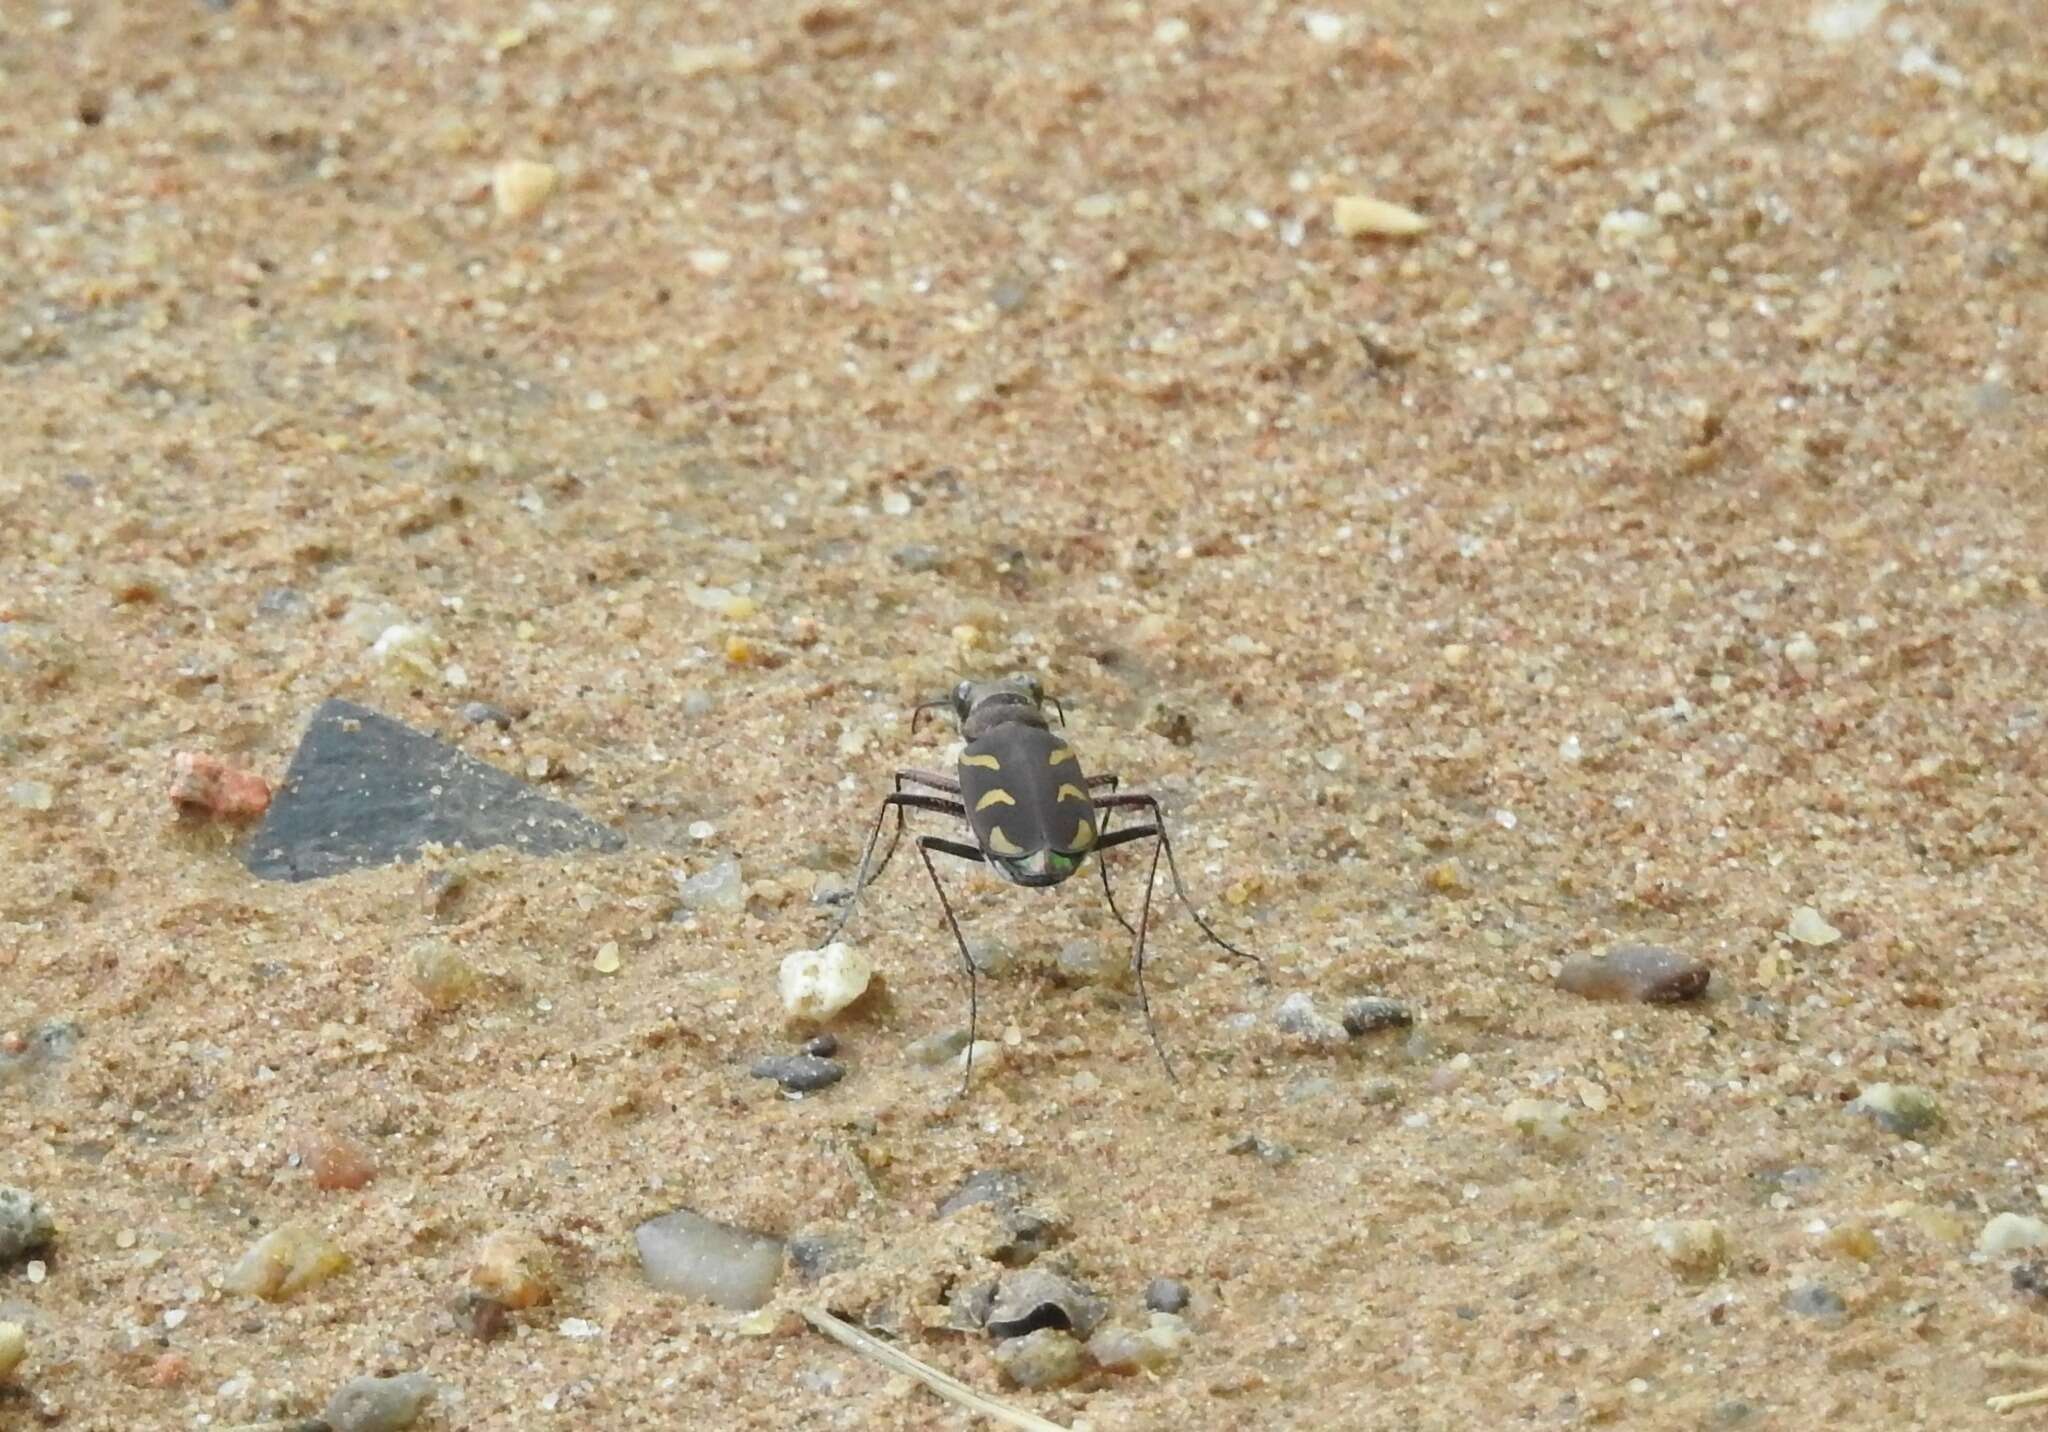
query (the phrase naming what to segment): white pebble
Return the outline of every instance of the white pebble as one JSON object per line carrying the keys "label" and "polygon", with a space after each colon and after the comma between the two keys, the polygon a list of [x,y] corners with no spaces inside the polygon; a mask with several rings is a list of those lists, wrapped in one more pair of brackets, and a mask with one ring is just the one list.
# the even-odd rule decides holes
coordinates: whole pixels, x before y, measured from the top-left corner
{"label": "white pebble", "polygon": [[1334,44],[1342,40],[1348,25],[1343,17],[1326,12],[1311,11],[1303,14],[1302,21],[1307,33],[1319,43]]}
{"label": "white pebble", "polygon": [[796,951],[785,957],[780,966],[780,992],[786,1012],[793,1018],[826,1019],[849,1006],[864,994],[874,971],[869,958],[845,942],[835,942],[818,949]]}
{"label": "white pebble", "polygon": [[704,277],[719,277],[731,267],[732,257],[727,251],[715,249],[699,249],[691,252],[688,257],[689,264],[696,273]]}
{"label": "white pebble", "polygon": [[2048,1223],[2039,1218],[2007,1212],[1996,1215],[1986,1224],[1979,1238],[1979,1250],[1988,1255],[1995,1256],[2048,1245]]}
{"label": "white pebble", "polygon": [[1885,0],[1834,0],[1817,6],[1809,15],[1808,26],[1813,36],[1827,43],[1840,43],[1855,38],[1871,29],[1886,9]]}
{"label": "white pebble", "polygon": [[1788,933],[1793,940],[1812,947],[1822,947],[1832,944],[1841,938],[1840,930],[1829,923],[1813,906],[1803,906],[1794,911],[1788,926]]}
{"label": "white pebble", "polygon": [[1371,236],[1409,236],[1422,233],[1430,227],[1430,220],[1402,206],[1367,195],[1345,195],[1336,199],[1333,206],[1333,223],[1338,233],[1344,237]]}
{"label": "white pebble", "polygon": [[558,176],[554,166],[533,161],[513,160],[500,164],[493,174],[493,193],[498,210],[505,217],[515,219],[525,218],[538,211],[552,193]]}
{"label": "white pebble", "polygon": [[0,1381],[7,1380],[25,1359],[27,1350],[25,1327],[18,1322],[0,1322]]}

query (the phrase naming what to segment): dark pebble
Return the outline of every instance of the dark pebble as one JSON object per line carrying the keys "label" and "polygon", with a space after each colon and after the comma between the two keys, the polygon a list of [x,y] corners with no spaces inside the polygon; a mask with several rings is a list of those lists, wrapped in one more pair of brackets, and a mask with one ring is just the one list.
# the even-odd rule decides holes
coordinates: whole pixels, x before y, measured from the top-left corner
{"label": "dark pebble", "polygon": [[806,1041],[802,1048],[803,1054],[823,1059],[829,1059],[839,1052],[839,1039],[831,1033],[822,1033]]}
{"label": "dark pebble", "polygon": [[955,1289],[949,1301],[949,1314],[947,1326],[955,1331],[974,1332],[984,1331],[996,1297],[997,1282],[991,1279]]}
{"label": "dark pebble", "polygon": [[1145,1290],[1145,1306],[1151,1311],[1173,1314],[1181,1313],[1188,1307],[1191,1296],[1188,1286],[1178,1279],[1162,1277],[1153,1279]]}
{"label": "dark pebble", "polygon": [[1411,1027],[1414,1016],[1406,1006],[1394,1000],[1378,997],[1363,997],[1348,1001],[1342,1013],[1342,1024],[1348,1034],[1355,1038],[1386,1029]]}
{"label": "dark pebble", "polygon": [[1847,1317],[1847,1308],[1842,1298],[1831,1290],[1819,1284],[1807,1284],[1793,1291],[1784,1298],[1784,1307],[1793,1314],[1832,1323],[1838,1323]]}
{"label": "dark pebble", "polygon": [[1665,1004],[1696,1000],[1707,992],[1712,970],[1703,962],[1665,948],[1643,945],[1620,945],[1603,955],[1575,957],[1565,962],[1555,981],[1561,989],[1587,999]]}
{"label": "dark pebble", "polygon": [[937,1217],[946,1218],[966,1208],[983,1203],[992,1203],[1005,1210],[1016,1208],[1028,1194],[1029,1184],[1024,1174],[1004,1169],[990,1169],[974,1172],[937,1206]]}
{"label": "dark pebble", "polygon": [[2016,1292],[2048,1300],[2048,1262],[2037,1261],[2018,1266],[2012,1272],[2012,1283]]}
{"label": "dark pebble", "polygon": [[846,1235],[832,1231],[812,1231],[794,1234],[784,1246],[789,1264],[803,1282],[812,1283],[830,1274],[854,1267],[860,1262],[859,1249]]}
{"label": "dark pebble", "polygon": [[989,1256],[1008,1267],[1018,1268],[1030,1264],[1057,1241],[1063,1228],[1057,1219],[1023,1206],[1029,1191],[1028,1181],[1023,1174],[1011,1170],[995,1169],[974,1172],[938,1206],[937,1215],[942,1219],[979,1204],[988,1204],[997,1209],[1001,1240],[988,1250]]}
{"label": "dark pebble", "polygon": [[844,1075],[844,1067],[835,1061],[808,1054],[763,1056],[754,1062],[750,1071],[754,1077],[774,1079],[784,1090],[794,1093],[808,1093],[825,1088],[839,1081]]}
{"label": "dark pebble", "polygon": [[1000,1281],[984,1322],[988,1333],[997,1340],[1020,1337],[1044,1328],[1070,1332],[1084,1341],[1101,1321],[1107,1310],[1104,1301],[1075,1281],[1056,1273],[1033,1268],[1006,1274]]}

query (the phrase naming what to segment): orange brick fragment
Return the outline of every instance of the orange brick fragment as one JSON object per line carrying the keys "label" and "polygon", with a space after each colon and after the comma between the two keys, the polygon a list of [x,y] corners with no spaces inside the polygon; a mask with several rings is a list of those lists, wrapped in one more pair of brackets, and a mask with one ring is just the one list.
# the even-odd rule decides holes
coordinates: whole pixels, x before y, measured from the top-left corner
{"label": "orange brick fragment", "polygon": [[214,756],[191,752],[177,752],[173,759],[173,774],[168,797],[178,809],[229,820],[247,820],[263,815],[271,798],[271,787],[262,777],[229,766]]}

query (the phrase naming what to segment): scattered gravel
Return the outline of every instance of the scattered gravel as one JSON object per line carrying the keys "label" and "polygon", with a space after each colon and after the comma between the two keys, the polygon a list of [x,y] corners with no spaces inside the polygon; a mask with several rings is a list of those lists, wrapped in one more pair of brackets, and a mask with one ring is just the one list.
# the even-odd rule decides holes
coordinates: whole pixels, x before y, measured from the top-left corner
{"label": "scattered gravel", "polygon": [[388,1377],[363,1376],[351,1380],[336,1390],[320,1416],[334,1432],[399,1432],[413,1425],[428,1402],[437,1394],[436,1382],[427,1374],[416,1371]]}
{"label": "scattered gravel", "polygon": [[720,1223],[684,1208],[648,1221],[636,1228],[634,1236],[645,1276],[655,1288],[713,1302],[733,1310],[750,1311],[769,1301],[783,1263],[783,1243],[777,1238]]}
{"label": "scattered gravel", "polygon": [[1565,991],[1592,1000],[1652,1003],[1678,1003],[1702,998],[1708,990],[1712,971],[1702,962],[1661,947],[1642,945],[1621,945],[1602,955],[1576,957],[1565,962],[1555,981]]}
{"label": "scattered gravel", "polygon": [[0,1186],[0,1266],[4,1266],[48,1246],[54,1239],[56,1231],[55,1221],[48,1207],[26,1190],[10,1186]]}
{"label": "scattered gravel", "polygon": [[749,1072],[756,1078],[774,1079],[788,1094],[804,1094],[826,1088],[838,1082],[845,1074],[845,1067],[837,1061],[808,1054],[762,1056],[753,1061]]}

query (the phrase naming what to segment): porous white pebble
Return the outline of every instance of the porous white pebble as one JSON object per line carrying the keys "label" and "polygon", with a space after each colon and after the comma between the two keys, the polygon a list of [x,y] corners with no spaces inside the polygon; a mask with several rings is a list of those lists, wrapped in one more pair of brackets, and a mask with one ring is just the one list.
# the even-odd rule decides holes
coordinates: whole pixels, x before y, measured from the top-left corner
{"label": "porous white pebble", "polygon": [[818,949],[795,951],[784,958],[780,967],[780,990],[785,1010],[792,1018],[826,1019],[854,1003],[865,993],[873,972],[871,959],[845,942],[834,942]]}

